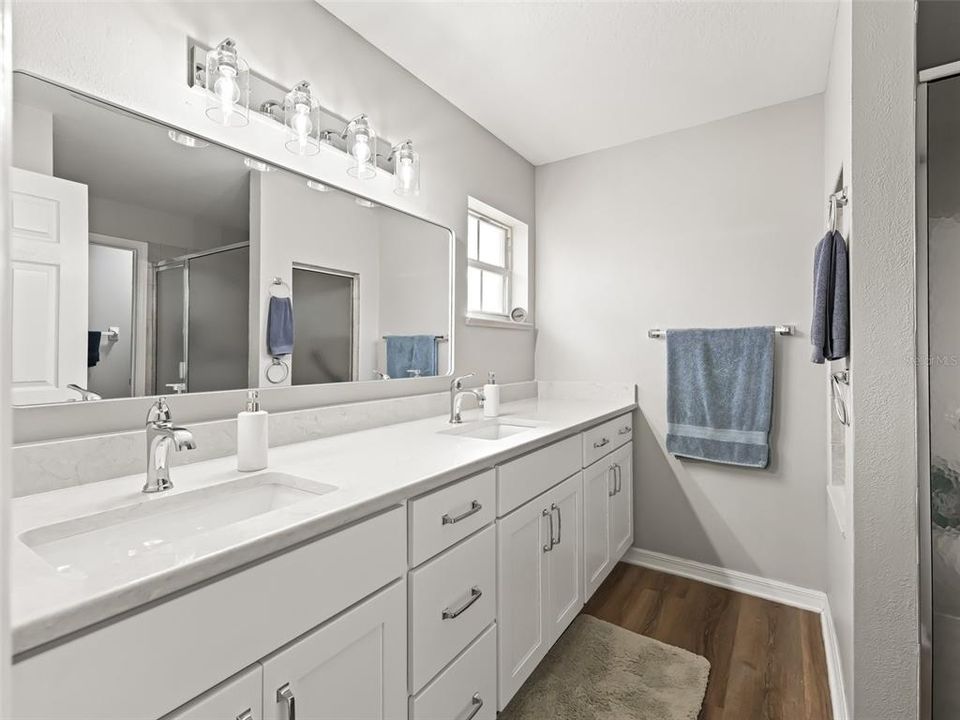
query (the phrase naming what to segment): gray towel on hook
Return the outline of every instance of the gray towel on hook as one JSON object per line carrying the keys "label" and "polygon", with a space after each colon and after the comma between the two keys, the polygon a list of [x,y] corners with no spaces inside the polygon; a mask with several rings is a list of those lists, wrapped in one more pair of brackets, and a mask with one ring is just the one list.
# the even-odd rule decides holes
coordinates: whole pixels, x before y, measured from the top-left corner
{"label": "gray towel on hook", "polygon": [[293,352],[294,338],[292,301],[289,297],[270,296],[267,326],[267,342],[269,354],[274,357],[291,354]]}
{"label": "gray towel on hook", "polygon": [[751,328],[671,330],[667,331],[667,451],[675,455],[727,464],[764,468],[769,462],[769,436],[772,412],[774,357],[774,332],[772,326]]}
{"label": "gray towel on hook", "polygon": [[849,286],[847,248],[843,236],[837,231],[829,231],[816,246],[814,261],[814,301],[811,328],[811,341],[813,345],[812,362],[820,364],[846,357],[849,351]]}

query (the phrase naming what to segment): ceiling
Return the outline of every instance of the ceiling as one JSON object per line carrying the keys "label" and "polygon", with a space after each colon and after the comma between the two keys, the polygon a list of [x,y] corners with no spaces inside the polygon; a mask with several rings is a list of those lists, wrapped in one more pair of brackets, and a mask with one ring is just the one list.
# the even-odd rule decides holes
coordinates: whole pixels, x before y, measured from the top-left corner
{"label": "ceiling", "polygon": [[538,165],[699,124],[821,92],[825,88],[838,2],[760,0],[751,2],[437,2],[320,2],[324,7],[531,162]]}

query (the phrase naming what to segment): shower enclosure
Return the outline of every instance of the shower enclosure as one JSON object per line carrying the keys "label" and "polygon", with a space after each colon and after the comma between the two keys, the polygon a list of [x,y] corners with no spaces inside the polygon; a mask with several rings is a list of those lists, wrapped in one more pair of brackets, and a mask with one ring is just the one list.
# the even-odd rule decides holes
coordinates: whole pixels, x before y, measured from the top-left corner
{"label": "shower enclosure", "polygon": [[154,392],[158,394],[226,390],[248,387],[249,244],[241,243],[159,262],[155,270],[155,324],[153,362]]}
{"label": "shower enclosure", "polygon": [[922,660],[921,671],[922,717],[928,720],[953,720],[960,717],[960,683],[956,672],[960,664],[960,68],[945,66],[921,72],[917,98],[918,160],[917,188],[918,358],[920,491],[921,635]]}

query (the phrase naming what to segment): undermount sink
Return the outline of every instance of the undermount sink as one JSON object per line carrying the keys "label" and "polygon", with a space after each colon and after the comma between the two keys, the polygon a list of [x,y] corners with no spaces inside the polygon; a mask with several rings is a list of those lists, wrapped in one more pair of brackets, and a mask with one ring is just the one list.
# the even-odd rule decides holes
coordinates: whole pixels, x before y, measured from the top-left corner
{"label": "undermount sink", "polygon": [[501,439],[529,431],[535,427],[517,422],[504,421],[497,419],[490,419],[462,425],[440,432],[443,434],[487,440],[496,440]]}
{"label": "undermount sink", "polygon": [[333,491],[336,487],[277,472],[265,472],[187,492],[149,497],[134,505],[69,520],[25,532],[19,538],[60,574],[80,578],[106,573],[130,579],[164,571],[224,548],[225,539],[214,540],[212,536],[216,531],[237,527],[256,518]]}

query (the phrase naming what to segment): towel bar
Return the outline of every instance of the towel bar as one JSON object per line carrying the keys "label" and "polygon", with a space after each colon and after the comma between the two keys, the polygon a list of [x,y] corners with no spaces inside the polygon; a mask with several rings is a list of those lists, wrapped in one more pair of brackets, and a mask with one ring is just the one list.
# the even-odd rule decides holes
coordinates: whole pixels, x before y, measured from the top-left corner
{"label": "towel bar", "polygon": [[[781,335],[792,335],[796,332],[794,326],[790,325],[778,325],[774,327],[774,333]],[[654,339],[658,339],[666,337],[667,330],[656,328],[648,329],[648,338]]]}

